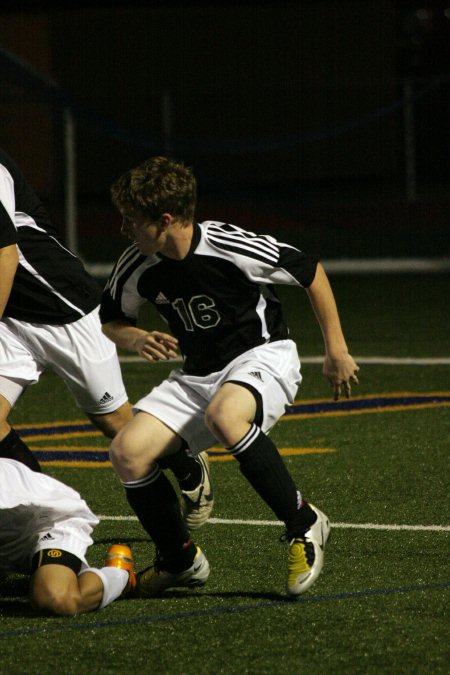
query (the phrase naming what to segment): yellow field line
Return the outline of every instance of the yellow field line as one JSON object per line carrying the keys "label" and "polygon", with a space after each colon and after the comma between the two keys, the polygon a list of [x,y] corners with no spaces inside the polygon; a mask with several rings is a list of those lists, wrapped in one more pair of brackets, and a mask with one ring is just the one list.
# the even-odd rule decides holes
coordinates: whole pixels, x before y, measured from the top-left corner
{"label": "yellow field line", "polygon": [[[316,448],[299,447],[295,448],[279,448],[279,453],[283,456],[291,456],[300,455],[315,454],[330,453],[335,452],[335,449],[329,448]],[[210,461],[229,461],[235,458],[231,454],[227,453],[222,455],[210,455],[209,458]],[[224,452],[223,449],[217,448],[211,448],[210,451],[215,451]]]}
{"label": "yellow field line", "polygon": [[[450,402],[443,401],[408,405],[398,405],[359,410],[343,410],[307,413],[297,413],[283,416],[280,421],[288,421],[292,419],[301,419],[331,417],[386,412],[394,412],[406,410],[414,410],[432,407],[450,407]],[[352,401],[357,401],[380,398],[391,398],[420,396],[430,398],[437,396],[450,396],[450,391],[426,392],[416,392],[406,391],[404,392],[378,393],[361,396],[352,396]],[[63,440],[75,438],[94,437],[101,437],[102,433],[98,430],[93,430],[65,432],[58,434],[50,434],[46,433],[27,436],[27,441],[34,441],[49,440],[49,436],[55,440]],[[85,419],[72,420],[38,423],[32,425],[28,423],[16,424],[15,429],[26,429],[31,426],[37,429],[47,429],[75,425],[86,425],[90,422]],[[298,399],[293,405],[302,405],[326,403],[330,403],[330,398]]]}
{"label": "yellow field line", "polygon": [[[288,422],[292,420],[317,418],[322,419],[326,417],[335,417],[378,413],[391,412],[397,412],[450,406],[450,402],[437,402],[423,403],[408,405],[401,405],[385,406],[377,408],[354,410],[342,410],[321,412],[303,413],[296,413],[283,416],[279,421],[284,422]],[[99,431],[94,429],[91,431],[77,431],[58,434],[38,434],[25,437],[28,442],[48,441],[50,437],[55,440],[65,440],[77,438],[84,438],[101,437],[104,435]],[[40,425],[32,425],[37,428],[49,428],[50,423]],[[305,403],[324,402],[323,398],[318,400],[302,401]],[[63,422],[65,426],[71,424],[76,424],[81,423],[78,421]],[[55,427],[64,425],[58,423],[51,423]],[[30,425],[21,425],[26,429]],[[20,429],[21,424],[14,427]],[[378,398],[377,395],[372,398]]]}
{"label": "yellow field line", "polygon": [[407,405],[385,406],[378,408],[355,410],[347,410],[320,412],[291,414],[282,417],[279,421],[282,422],[288,422],[292,420],[305,419],[312,418],[321,419],[325,417],[334,417],[356,415],[390,412],[394,412],[433,408],[450,406],[450,402],[436,402],[434,403],[426,403]]}
{"label": "yellow field line", "polygon": [[[47,445],[43,446],[33,445],[29,445],[30,449],[34,451],[45,451],[49,452],[54,451],[62,451],[81,452],[85,452],[90,451],[108,453],[110,448],[106,447],[92,446],[60,445]],[[48,437],[44,440],[48,441]]]}
{"label": "yellow field line", "polygon": [[84,418],[84,419],[67,420],[61,421],[62,420],[47,422],[30,424],[30,423],[15,424],[14,427],[16,429],[29,428],[30,426],[37,429],[42,428],[47,428],[51,427],[54,428],[71,425],[89,425],[91,424],[88,419]]}
{"label": "yellow field line", "polygon": [[44,440],[48,442],[49,438],[56,440],[65,440],[75,438],[80,438],[103,437],[103,434],[99,431],[93,430],[91,431],[81,431],[71,432],[60,434],[55,434],[51,433],[35,435],[26,436],[25,440],[28,441],[35,442]]}
{"label": "yellow field line", "polygon": [[[387,398],[385,399],[403,397],[418,397],[418,396],[430,398],[437,396],[450,396],[450,391],[439,391],[427,392],[407,391],[383,393],[365,394],[361,396],[354,395],[354,389],[352,389],[352,395],[350,401],[359,401],[380,398]],[[293,405],[325,403],[331,402],[331,397],[326,398],[302,399],[294,401]],[[341,401],[348,400],[346,399],[341,399]]]}
{"label": "yellow field line", "polygon": [[113,468],[110,462],[85,461],[79,460],[81,461],[73,460],[67,461],[59,460],[40,461],[39,462],[41,466],[67,467],[76,468]]}
{"label": "yellow field line", "polygon": [[[46,466],[59,466],[85,468],[110,468],[112,464],[108,461],[104,462],[93,461],[73,460],[66,461],[64,460],[48,460],[39,462]],[[282,456],[295,456],[312,454],[333,453],[336,449],[328,448],[318,448],[299,447],[295,448],[280,448],[279,451]],[[230,461],[234,458],[229,453],[222,455],[209,455],[210,462],[221,461]],[[75,449],[71,447],[56,447],[34,448],[30,448],[34,450],[55,451],[65,449]],[[211,448],[210,451],[214,452],[223,452],[222,448]],[[85,450],[91,449],[90,447],[86,447]],[[75,450],[83,450],[80,447]]]}

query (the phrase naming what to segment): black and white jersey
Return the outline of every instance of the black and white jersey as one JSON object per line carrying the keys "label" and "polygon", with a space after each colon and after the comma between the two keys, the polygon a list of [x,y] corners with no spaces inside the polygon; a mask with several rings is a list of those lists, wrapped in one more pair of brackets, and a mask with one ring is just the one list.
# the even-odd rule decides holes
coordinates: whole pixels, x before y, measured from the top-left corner
{"label": "black and white jersey", "polygon": [[142,255],[134,245],[125,250],[115,266],[103,294],[100,315],[103,324],[115,320],[125,320],[136,325],[140,308],[145,301],[150,301],[166,321],[172,334],[177,337],[184,360],[184,371],[190,374],[204,375],[221,369],[236,356],[258,345],[288,337],[288,329],[284,319],[280,302],[273,288],[273,284],[286,284],[308,287],[314,279],[318,258],[304,253],[267,235],[257,235],[233,225],[212,221],[194,225],[193,239],[188,256],[179,261],[168,258],[159,253],[151,256]]}
{"label": "black and white jersey", "polygon": [[32,323],[59,325],[74,322],[94,309],[99,303],[101,295],[101,287],[85,270],[80,260],[64,246],[44,207],[17,166],[7,154],[0,150],[0,248],[16,243],[19,251],[19,263],[10,297],[4,312],[4,317],[10,317]]}

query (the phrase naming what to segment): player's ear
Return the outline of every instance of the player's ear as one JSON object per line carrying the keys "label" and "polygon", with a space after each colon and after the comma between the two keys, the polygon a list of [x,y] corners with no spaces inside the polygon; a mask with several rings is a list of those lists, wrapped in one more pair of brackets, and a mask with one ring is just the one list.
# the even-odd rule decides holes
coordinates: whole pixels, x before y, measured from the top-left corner
{"label": "player's ear", "polygon": [[171,214],[167,213],[163,213],[160,218],[160,225],[161,229],[166,230],[172,222],[173,221],[173,217]]}

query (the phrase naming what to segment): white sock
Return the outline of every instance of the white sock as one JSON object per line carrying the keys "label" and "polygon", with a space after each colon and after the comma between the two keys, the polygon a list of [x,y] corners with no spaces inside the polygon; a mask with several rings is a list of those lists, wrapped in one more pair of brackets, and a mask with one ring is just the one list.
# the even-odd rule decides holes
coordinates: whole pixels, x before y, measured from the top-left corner
{"label": "white sock", "polygon": [[103,586],[103,597],[99,609],[102,609],[112,602],[122,594],[129,580],[129,574],[127,570],[110,566],[112,567],[104,567],[100,569],[88,567],[82,570],[81,574],[87,572],[91,572],[97,575],[101,579]]}

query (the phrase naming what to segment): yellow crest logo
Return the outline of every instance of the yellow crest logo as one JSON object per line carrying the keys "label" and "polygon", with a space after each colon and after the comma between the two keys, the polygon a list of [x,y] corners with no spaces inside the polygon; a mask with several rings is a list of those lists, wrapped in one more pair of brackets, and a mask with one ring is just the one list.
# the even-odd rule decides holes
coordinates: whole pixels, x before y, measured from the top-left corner
{"label": "yellow crest logo", "polygon": [[62,552],[60,550],[54,549],[50,549],[52,550],[48,550],[47,555],[48,557],[57,558],[62,556]]}

